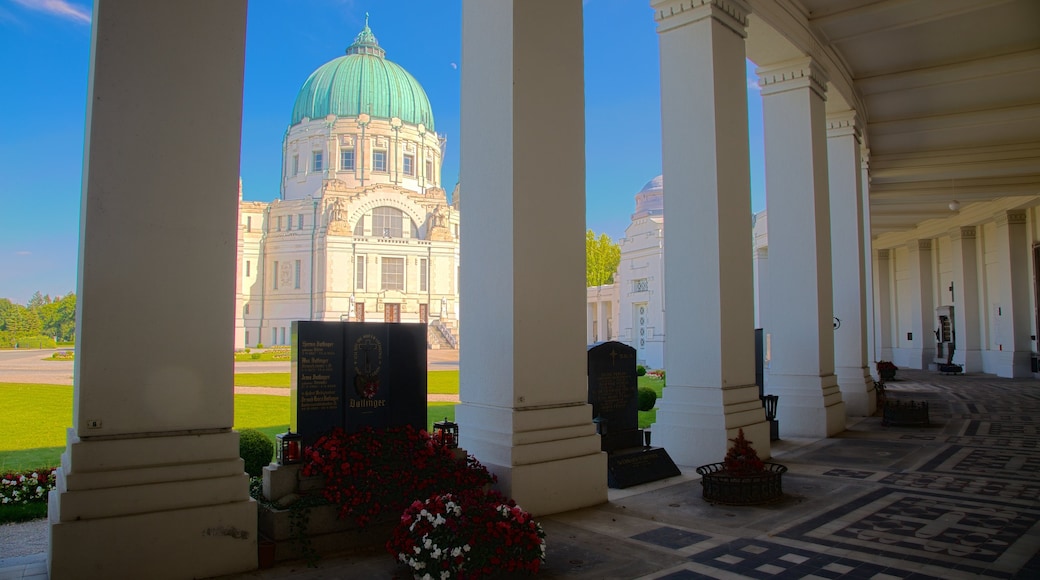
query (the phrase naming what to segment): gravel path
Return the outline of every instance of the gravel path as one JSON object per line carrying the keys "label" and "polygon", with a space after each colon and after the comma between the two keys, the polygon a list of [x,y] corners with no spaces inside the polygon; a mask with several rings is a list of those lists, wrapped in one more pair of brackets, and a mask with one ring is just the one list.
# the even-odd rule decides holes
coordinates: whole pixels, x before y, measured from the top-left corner
{"label": "gravel path", "polygon": [[48,541],[47,519],[41,519],[23,523],[0,525],[0,559],[19,556],[23,556],[46,552]]}

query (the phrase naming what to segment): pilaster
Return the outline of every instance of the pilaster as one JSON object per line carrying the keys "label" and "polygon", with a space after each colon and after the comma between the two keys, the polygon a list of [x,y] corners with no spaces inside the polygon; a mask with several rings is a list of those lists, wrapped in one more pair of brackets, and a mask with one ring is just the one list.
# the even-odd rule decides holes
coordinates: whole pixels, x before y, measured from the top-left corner
{"label": "pilaster", "polygon": [[845,428],[845,406],[835,373],[830,211],[825,102],[826,75],[811,58],[802,58],[760,68],[758,72],[762,88],[768,197],[770,267],[773,272],[768,299],[771,359],[766,374],[766,392],[781,396],[778,408],[781,436],[825,437],[840,432]]}
{"label": "pilaster", "polygon": [[873,382],[868,369],[866,300],[867,286],[864,246],[864,232],[860,127],[856,112],[850,110],[827,116],[827,153],[829,182],[832,264],[832,286],[835,318],[834,345],[835,372],[848,416],[871,416],[876,409]]}
{"label": "pilaster", "polygon": [[692,466],[721,460],[729,441],[742,428],[762,457],[770,456],[768,428],[754,378],[754,300],[749,219],[751,213],[744,42],[748,13],[744,2],[716,0],[674,1],[654,0],[661,59],[663,172],[668,191],[664,204],[668,220],[684,227],[665,227],[665,324],[668,334],[664,353],[669,385],[659,406],[653,441],[664,447],[678,464]]}
{"label": "pilaster", "polygon": [[893,361],[893,350],[892,303],[892,266],[890,257],[891,249],[877,249],[876,254],[876,267],[874,268],[876,305],[875,330],[877,338],[877,360]]}
{"label": "pilaster", "polygon": [[1030,278],[1030,249],[1027,226],[1028,215],[1026,210],[1017,209],[1002,212],[994,216],[996,223],[996,243],[999,259],[997,272],[996,311],[990,314],[996,318],[994,340],[998,353],[996,373],[1003,378],[1031,377],[1030,358],[1032,353],[1030,331],[1030,293],[1032,286]]}
{"label": "pilaster", "polygon": [[907,364],[916,369],[927,369],[936,355],[934,329],[936,325],[933,291],[932,239],[916,239],[907,244],[910,274],[910,295],[911,317],[909,321],[909,332],[907,354]]}
{"label": "pilaster", "polygon": [[980,306],[978,282],[978,267],[977,234],[975,226],[961,226],[950,231],[952,252],[954,299],[955,363],[963,365],[964,372],[979,372],[983,371],[982,348],[982,339],[980,321]]}
{"label": "pilaster", "polygon": [[[584,113],[582,3],[578,0],[555,2],[493,2],[464,0],[462,7],[463,60],[462,87],[462,182],[482,195],[467,198],[461,245],[467,264],[461,269],[462,313],[469,339],[461,350],[460,403],[456,412],[462,444],[499,478],[498,486],[526,509],[542,515],[606,502],[606,462],[587,402],[585,307],[587,300],[584,271]],[[520,234],[538,223],[539,235]]]}
{"label": "pilaster", "polygon": [[49,574],[52,579],[210,577],[249,570],[257,566],[256,505],[250,497],[233,424],[233,363],[229,355],[234,346],[237,199],[246,18],[246,0],[205,3],[206,18],[198,18],[200,2],[192,9],[173,3],[139,3],[98,0],[94,6],[80,236],[77,326],[72,425],[49,504]]}

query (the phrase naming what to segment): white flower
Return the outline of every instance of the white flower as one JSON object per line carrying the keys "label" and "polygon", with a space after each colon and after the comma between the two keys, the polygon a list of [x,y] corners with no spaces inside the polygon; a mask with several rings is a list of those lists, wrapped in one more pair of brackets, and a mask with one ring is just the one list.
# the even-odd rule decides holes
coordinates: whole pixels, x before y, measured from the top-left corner
{"label": "white flower", "polygon": [[462,549],[458,547],[456,547],[451,550],[451,556],[453,557],[457,557],[462,553]]}
{"label": "white flower", "polygon": [[433,523],[435,527],[439,526],[445,523],[446,523],[446,521],[444,517],[439,514],[438,514],[434,520]]}
{"label": "white flower", "polygon": [[471,546],[470,548],[469,544],[466,544],[462,547],[465,552],[467,552],[471,551]]}
{"label": "white flower", "polygon": [[450,571],[446,570],[445,570],[441,572],[441,580],[449,580],[451,576],[451,575]]}
{"label": "white flower", "polygon": [[428,535],[424,536],[424,540],[423,547],[427,549],[431,549],[433,545],[432,541],[429,539]]}
{"label": "white flower", "polygon": [[432,576],[428,573],[427,573],[423,575],[421,580],[433,580]]}
{"label": "white flower", "polygon": [[421,548],[418,546],[414,546],[413,549],[416,554],[420,554],[421,552]]}

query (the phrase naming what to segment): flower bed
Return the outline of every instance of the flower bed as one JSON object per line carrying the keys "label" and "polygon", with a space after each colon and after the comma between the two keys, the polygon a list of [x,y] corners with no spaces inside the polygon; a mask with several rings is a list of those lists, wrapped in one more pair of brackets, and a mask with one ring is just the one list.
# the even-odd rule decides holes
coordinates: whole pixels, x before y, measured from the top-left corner
{"label": "flower bed", "polygon": [[304,476],[324,475],[326,484],[321,494],[330,502],[338,506],[340,518],[352,517],[361,527],[382,513],[400,514],[415,500],[450,492],[458,493],[473,489],[481,489],[496,481],[486,468],[470,456],[461,461],[452,450],[434,442],[427,432],[405,426],[376,431],[369,427],[348,435],[340,428],[320,439],[305,452]]}
{"label": "flower bed", "polygon": [[408,565],[416,579],[475,579],[506,572],[537,573],[545,557],[545,533],[528,513],[495,491],[470,490],[462,493],[438,495],[423,501],[416,501],[404,512],[386,549],[401,562]]}
{"label": "flower bed", "polygon": [[56,479],[55,468],[5,474],[0,480],[0,505],[26,505],[32,503],[46,503],[49,490],[54,488]]}

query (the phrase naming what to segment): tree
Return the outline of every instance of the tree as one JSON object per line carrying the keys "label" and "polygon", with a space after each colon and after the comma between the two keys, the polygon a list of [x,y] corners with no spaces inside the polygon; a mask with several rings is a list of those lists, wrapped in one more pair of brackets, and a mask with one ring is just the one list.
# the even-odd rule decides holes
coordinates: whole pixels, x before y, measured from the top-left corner
{"label": "tree", "polygon": [[620,247],[609,238],[605,233],[598,236],[589,228],[586,233],[586,265],[587,287],[613,283],[613,278],[620,262]]}

